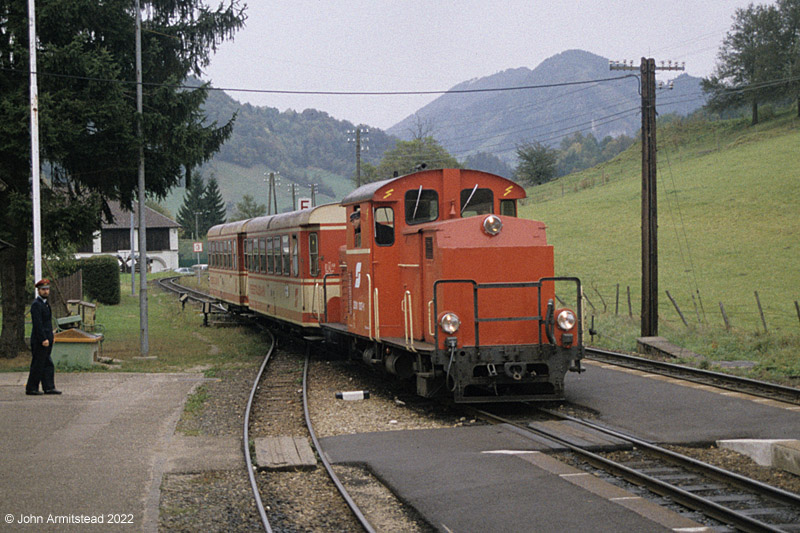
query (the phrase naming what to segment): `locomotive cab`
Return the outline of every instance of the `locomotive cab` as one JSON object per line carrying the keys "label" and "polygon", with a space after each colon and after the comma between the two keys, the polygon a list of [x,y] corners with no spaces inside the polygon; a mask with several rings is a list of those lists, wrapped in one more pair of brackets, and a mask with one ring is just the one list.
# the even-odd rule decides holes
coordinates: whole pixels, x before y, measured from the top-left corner
{"label": "locomotive cab", "polygon": [[[447,391],[459,402],[506,401],[516,399],[562,399],[565,371],[578,368],[583,354],[580,315],[580,282],[575,278],[554,278],[553,248],[546,243],[544,223],[516,218],[516,201],[526,196],[523,188],[502,177],[475,170],[445,169],[424,171],[363,186],[342,200],[348,215],[346,245],[340,249],[341,289],[340,324],[327,324],[334,330],[347,333],[353,354],[402,377],[416,377],[418,393],[425,396]],[[555,294],[556,283],[570,283],[577,304],[574,310],[562,309]]]}

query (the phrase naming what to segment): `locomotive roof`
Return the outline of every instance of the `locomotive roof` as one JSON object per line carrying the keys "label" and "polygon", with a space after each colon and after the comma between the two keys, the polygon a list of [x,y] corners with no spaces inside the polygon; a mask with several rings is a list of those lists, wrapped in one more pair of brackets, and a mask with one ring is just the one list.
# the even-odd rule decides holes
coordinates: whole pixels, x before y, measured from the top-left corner
{"label": "locomotive roof", "polygon": [[[353,191],[342,199],[341,205],[345,206],[373,200],[375,195],[380,189],[389,184],[395,182],[402,187],[402,181],[412,181],[415,177],[438,172],[442,172],[446,169],[428,169],[376,182],[369,183],[362,186]],[[505,181],[514,186],[517,192],[514,197],[521,198],[525,196],[525,190],[512,181],[497,175],[482,171],[467,169],[457,169],[460,174],[466,173],[475,174],[479,174],[492,179]]]}
{"label": "locomotive roof", "polygon": [[346,223],[344,208],[337,204],[325,204],[313,208],[254,218],[215,226],[209,230],[208,235],[212,237],[217,236],[230,235],[243,232],[250,233],[275,229],[290,228],[306,225],[333,223]]}
{"label": "locomotive roof", "polygon": [[372,198],[378,189],[387,184],[404,178],[406,176],[402,176],[380,181],[368,183],[356,189],[343,198],[340,205],[346,205],[363,202],[372,199]]}

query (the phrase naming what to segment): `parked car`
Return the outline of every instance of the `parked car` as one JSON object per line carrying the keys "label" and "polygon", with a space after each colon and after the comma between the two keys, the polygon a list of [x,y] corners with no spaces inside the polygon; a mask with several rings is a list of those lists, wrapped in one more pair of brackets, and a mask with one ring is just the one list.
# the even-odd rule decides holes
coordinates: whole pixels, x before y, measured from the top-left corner
{"label": "parked car", "polygon": [[174,272],[180,274],[193,274],[194,272],[191,268],[185,267],[182,267],[174,269]]}

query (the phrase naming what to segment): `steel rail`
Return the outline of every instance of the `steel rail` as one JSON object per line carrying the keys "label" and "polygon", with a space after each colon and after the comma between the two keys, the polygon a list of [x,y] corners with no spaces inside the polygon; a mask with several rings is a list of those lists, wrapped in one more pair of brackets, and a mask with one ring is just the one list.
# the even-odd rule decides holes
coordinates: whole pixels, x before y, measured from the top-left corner
{"label": "steel rail", "polygon": [[[262,376],[265,369],[274,351],[276,345],[274,334],[263,328],[270,335],[271,343],[267,353],[260,367],[254,382],[245,408],[243,428],[243,448],[250,485],[263,528],[268,533],[272,533],[272,531],[260,493],[255,479],[254,468],[250,451],[249,426],[250,414],[252,410],[252,404]],[[161,288],[173,292],[195,293],[189,298],[199,301],[207,301],[207,294],[180,285],[173,281],[180,276],[156,280]]]}
{"label": "steel rail", "polygon": [[708,370],[700,369],[677,364],[654,360],[616,352],[586,347],[587,358],[634,369],[644,367],[651,371],[665,375],[678,376],[683,379],[733,391],[740,392],[800,405],[800,389],[761,381]]}
{"label": "steel rail", "polygon": [[355,501],[352,498],[334,471],[333,468],[319,442],[314,431],[310,416],[307,399],[308,379],[307,380],[310,355],[306,354],[303,375],[303,405],[306,424],[314,446],[329,476],[350,508],[354,515],[360,523],[365,531],[371,533],[375,533],[375,530],[366,518]]}
{"label": "steel rail", "polygon": [[273,353],[276,344],[274,335],[267,330],[271,338],[271,345],[263,361],[256,377],[247,402],[244,415],[243,446],[249,480],[256,504],[264,530],[268,533],[272,533],[272,531],[255,478],[253,465],[250,451],[249,432],[249,420],[253,401],[263,373]]}
{"label": "steel rail", "polygon": [[737,486],[742,489],[752,491],[771,499],[779,501],[785,504],[800,508],[800,495],[789,492],[784,490],[709,464],[705,463],[654,444],[594,423],[590,421],[578,418],[545,408],[539,408],[540,411],[561,419],[573,422],[620,439],[628,441],[634,444],[639,448],[651,452],[668,461],[688,469],[696,471],[723,482]]}
{"label": "steel rail", "polygon": [[[689,508],[702,512],[708,516],[746,532],[756,533],[769,532],[777,533],[783,531],[770,525],[701,497],[658,479],[640,472],[575,445],[565,439],[546,431],[535,429],[488,412],[472,408],[468,408],[489,420],[511,425],[524,431],[541,436],[558,443],[598,468],[611,472],[637,485],[643,486],[655,493],[670,498],[674,501]],[[618,438],[630,440],[630,436],[619,434]]]}

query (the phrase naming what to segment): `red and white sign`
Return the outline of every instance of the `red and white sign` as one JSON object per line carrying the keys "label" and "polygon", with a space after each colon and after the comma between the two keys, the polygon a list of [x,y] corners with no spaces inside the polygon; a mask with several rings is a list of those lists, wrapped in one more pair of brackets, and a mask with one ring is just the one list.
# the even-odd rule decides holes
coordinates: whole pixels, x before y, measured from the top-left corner
{"label": "red and white sign", "polygon": [[201,242],[194,242],[193,245],[193,252],[196,253],[202,253],[203,251],[203,243]]}
{"label": "red and white sign", "polygon": [[311,198],[299,198],[298,201],[298,209],[301,210],[308,209],[312,207],[312,205]]}

